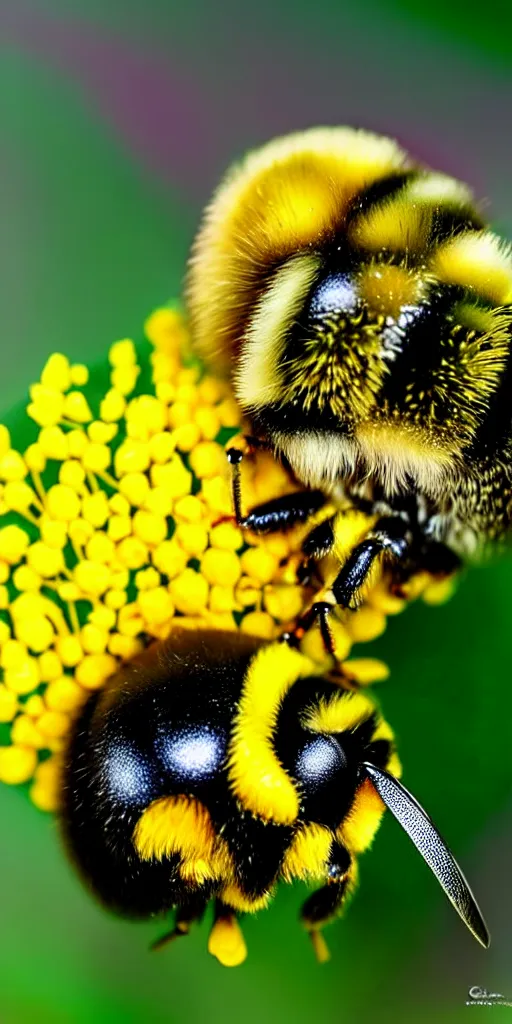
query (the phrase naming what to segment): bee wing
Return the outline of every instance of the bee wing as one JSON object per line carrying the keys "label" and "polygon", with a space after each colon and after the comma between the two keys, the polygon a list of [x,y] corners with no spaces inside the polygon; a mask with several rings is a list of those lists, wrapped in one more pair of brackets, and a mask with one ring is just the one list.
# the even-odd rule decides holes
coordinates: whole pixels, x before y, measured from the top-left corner
{"label": "bee wing", "polygon": [[490,945],[490,935],[475,898],[463,873],[427,813],[408,790],[393,776],[366,761],[362,767],[386,806],[392,813],[412,840],[417,849],[430,868],[457,912],[477,940],[486,948]]}

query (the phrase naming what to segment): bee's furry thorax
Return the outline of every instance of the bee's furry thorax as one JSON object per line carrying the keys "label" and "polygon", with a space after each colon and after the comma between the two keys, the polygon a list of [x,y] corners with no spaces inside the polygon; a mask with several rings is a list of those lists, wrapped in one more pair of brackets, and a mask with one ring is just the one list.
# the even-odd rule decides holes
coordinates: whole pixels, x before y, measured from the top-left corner
{"label": "bee's furry thorax", "polygon": [[238,399],[257,432],[288,460],[300,481],[326,490],[351,477],[373,479],[391,494],[411,487],[442,507],[449,491],[452,513],[490,535],[508,526],[509,454],[512,447],[512,258],[510,248],[485,227],[468,188],[454,179],[415,165],[393,140],[347,128],[315,129],[272,142],[250,155],[227,176],[214,197],[196,241],[189,277],[188,294],[194,340],[201,353],[232,376]]}

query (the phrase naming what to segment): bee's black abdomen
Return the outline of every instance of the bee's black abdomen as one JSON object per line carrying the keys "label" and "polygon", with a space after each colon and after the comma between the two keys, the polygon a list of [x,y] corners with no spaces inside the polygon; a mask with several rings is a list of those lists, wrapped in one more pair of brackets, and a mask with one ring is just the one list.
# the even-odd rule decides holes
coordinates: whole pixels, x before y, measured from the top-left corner
{"label": "bee's black abdomen", "polygon": [[70,854],[89,885],[106,905],[129,916],[148,916],[180,903],[188,891],[178,873],[179,857],[142,861],[133,844],[133,832],[142,812],[159,797],[188,793],[214,798],[217,789],[224,791],[222,768],[232,718],[247,665],[259,642],[244,636],[237,643],[224,634],[220,651],[217,638],[205,633],[199,638],[191,634],[176,638],[171,649],[158,644],[124,667],[102,690],[91,695],[78,720],[67,751],[61,824]]}

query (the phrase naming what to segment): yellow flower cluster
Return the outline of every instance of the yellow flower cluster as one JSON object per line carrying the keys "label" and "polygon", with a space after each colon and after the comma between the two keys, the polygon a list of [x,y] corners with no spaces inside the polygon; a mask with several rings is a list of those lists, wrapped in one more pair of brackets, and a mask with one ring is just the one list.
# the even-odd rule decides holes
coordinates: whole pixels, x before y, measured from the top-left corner
{"label": "yellow flower cluster", "polygon": [[[0,748],[0,780],[9,783],[31,782],[30,795],[35,804],[46,811],[57,807],[59,760],[73,718],[91,690],[100,687],[122,661],[136,654],[149,639],[167,637],[177,616],[181,625],[237,629],[266,638],[273,638],[303,610],[307,595],[296,579],[302,531],[261,539],[245,536],[231,519],[232,504],[225,444],[240,427],[240,413],[225,383],[207,375],[190,356],[186,328],[178,311],[166,307],[153,313],[144,327],[152,349],[139,357],[131,340],[118,341],[109,349],[109,388],[95,401],[88,369],[54,353],[31,391],[27,412],[34,426],[34,440],[22,453],[13,447],[7,427],[0,428],[0,723],[8,723],[10,741]],[[385,629],[386,615],[400,610],[405,603],[390,595],[383,580],[375,580],[360,611],[334,624],[338,658],[346,659],[353,642],[372,639]],[[243,463],[243,493],[247,508],[294,489],[284,470],[266,453]],[[371,658],[347,663],[361,683],[384,678],[387,668]],[[326,657],[314,629],[303,641],[311,653]],[[347,517],[347,545],[362,527],[357,513]],[[430,584],[425,593],[433,601],[445,597],[445,585]]]}

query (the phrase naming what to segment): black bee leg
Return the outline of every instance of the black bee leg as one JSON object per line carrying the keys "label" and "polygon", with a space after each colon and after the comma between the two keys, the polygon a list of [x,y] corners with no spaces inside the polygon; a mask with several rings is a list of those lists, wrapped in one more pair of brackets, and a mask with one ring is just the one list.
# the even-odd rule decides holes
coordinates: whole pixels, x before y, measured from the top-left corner
{"label": "black bee leg", "polygon": [[215,903],[214,922],[208,939],[208,950],[223,966],[238,966],[246,959],[247,950],[241,929],[234,911],[219,900]]}
{"label": "black bee leg", "polygon": [[347,849],[335,840],[332,845],[327,870],[327,884],[316,891],[306,900],[301,909],[301,919],[311,938],[316,956],[319,962],[324,962],[329,959],[329,952],[321,931],[340,911],[345,900],[350,891],[351,869],[351,859]]}
{"label": "black bee leg", "polygon": [[304,615],[301,616],[292,632],[287,632],[282,634],[280,639],[293,647],[297,647],[307,631],[312,627],[314,623],[318,620],[320,630],[324,645],[328,653],[335,657],[336,654],[334,640],[329,624],[329,616],[332,611],[332,605],[327,602],[315,602]]}
{"label": "black bee leg", "polygon": [[192,900],[177,908],[174,928],[152,943],[150,947],[151,951],[156,951],[160,949],[179,938],[185,936],[189,933],[191,925],[200,920],[204,913],[209,899],[199,898],[196,900]]}
{"label": "black bee leg", "polygon": [[399,561],[406,556],[413,542],[410,526],[407,520],[398,516],[387,516],[379,519],[367,537],[359,544],[354,549],[338,574],[332,585],[332,591],[337,604],[344,608],[351,608],[352,602],[358,591],[365,582],[376,558],[382,554],[390,554]]}
{"label": "black bee leg", "polygon": [[[258,506],[245,517],[242,508],[241,481],[240,466],[245,454],[241,449],[233,447],[227,450],[226,454],[232,470],[232,493],[235,519],[237,524],[256,533],[262,534],[287,530],[300,523],[306,522],[313,514],[325,504],[326,499],[320,491],[307,491],[286,495]],[[268,443],[251,437],[244,438],[252,448],[269,448]]]}
{"label": "black bee leg", "polygon": [[318,560],[327,555],[332,550],[335,540],[334,525],[336,517],[332,516],[324,520],[312,529],[302,543],[302,551],[304,555],[311,559]]}
{"label": "black bee leg", "polygon": [[461,568],[462,562],[458,555],[441,542],[428,539],[422,550],[419,559],[421,567],[434,576],[442,577],[451,575]]}

